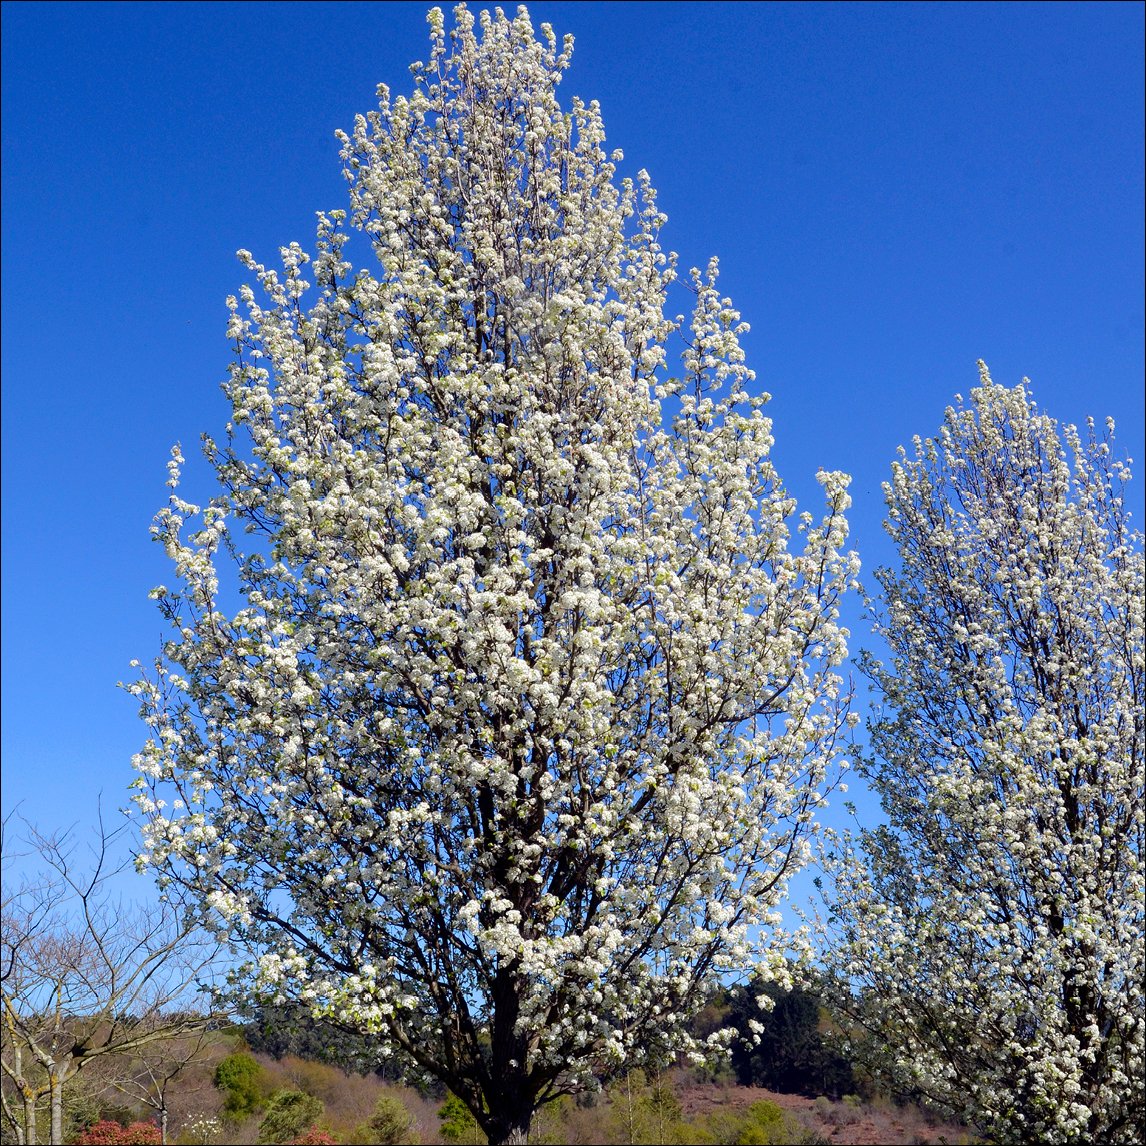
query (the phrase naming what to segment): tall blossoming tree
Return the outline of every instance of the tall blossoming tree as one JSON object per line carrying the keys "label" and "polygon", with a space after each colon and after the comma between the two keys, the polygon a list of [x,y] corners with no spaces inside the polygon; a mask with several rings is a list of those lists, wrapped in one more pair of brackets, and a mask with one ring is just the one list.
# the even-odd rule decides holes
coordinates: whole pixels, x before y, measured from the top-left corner
{"label": "tall blossoming tree", "polygon": [[[454,31],[432,10],[430,60],[414,66],[411,97],[380,89],[380,107],[341,137],[351,211],[319,215],[316,256],[285,247],[281,273],[240,254],[258,284],[231,303],[233,421],[226,444],[207,446],[223,491],[201,510],[174,494],[155,529],[175,565],[179,588],[155,590],[176,631],[154,673],[133,686],[155,733],[137,759],[151,866],[199,891],[205,910],[261,954],[256,970],[263,990],[375,1035],[459,1094],[493,1142],[522,1141],[537,1106],[654,1051],[695,1047],[684,1028],[710,975],[754,962],[781,966],[763,938],[788,878],[800,865],[847,704],[833,669],[847,653],[836,605],[856,569],[845,545],[846,477],[825,472],[826,514],[799,518],[769,459],[773,433],[737,339],[746,328],[716,286],[716,263],[690,276],[696,303],[689,328],[664,314],[675,262],[657,242],[663,219],[647,176],[618,180],[596,104],[556,99],[573,47],[520,11],[514,19],[457,8]],[[349,230],[364,232],[376,261],[354,272],[346,257]],[[228,610],[217,569],[237,566],[237,607]],[[684,369],[672,372],[668,345],[681,343]]]}
{"label": "tall blossoming tree", "polygon": [[866,774],[881,795],[888,825],[863,834],[838,876],[833,954],[842,975],[860,992],[848,1006],[891,1052],[884,1064],[902,1083],[967,1117],[997,1142],[1135,1142],[1144,1125],[1144,940],[1146,837],[1144,798],[1144,563],[1141,533],[1132,530],[1122,494],[1130,469],[1113,454],[1112,422],[1104,436],[1081,434],[1038,412],[1025,387],[995,386],[983,366],[969,405],[948,410],[939,437],[916,443],[913,459],[903,453],[884,492],[901,567],[879,573],[884,599],[876,627],[891,652],[886,666],[868,658],[869,671],[886,704],[872,726]]}

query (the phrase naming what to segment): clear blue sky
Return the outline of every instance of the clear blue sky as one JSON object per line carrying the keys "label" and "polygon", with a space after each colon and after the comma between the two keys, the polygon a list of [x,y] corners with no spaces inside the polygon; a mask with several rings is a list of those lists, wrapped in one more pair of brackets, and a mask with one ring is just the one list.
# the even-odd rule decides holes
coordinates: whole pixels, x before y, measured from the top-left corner
{"label": "clear blue sky", "polygon": [[[745,344],[761,386],[772,392],[780,474],[809,503],[819,465],[854,474],[853,531],[867,569],[887,560],[879,489],[898,445],[938,429],[945,405],[975,384],[979,356],[1005,384],[1030,376],[1038,402],[1063,421],[1114,415],[1125,451],[1143,463],[1143,6],[1139,4],[870,4],[534,3],[530,13],[578,40],[565,91],[600,100],[611,144],[625,149],[627,171],[648,168],[670,220],[663,237],[686,267],[720,255],[724,286],[753,328]],[[224,299],[244,280],[233,251],[245,246],[268,264],[291,239],[310,245],[315,211],[346,202],[333,132],[373,105],[377,82],[408,91],[407,65],[427,52],[423,3],[115,3],[3,4],[3,801],[48,828],[91,822],[98,792],[111,808],[125,802],[130,757],[145,737],[132,700],[114,686],[156,652],[163,629],[147,590],[171,575],[147,528],[165,497],[165,462],[175,440],[191,455],[202,431],[219,432],[228,415],[219,388],[229,360]],[[189,466],[187,497],[210,495],[205,469]],[[1140,522],[1145,473],[1140,463],[1133,496]]]}

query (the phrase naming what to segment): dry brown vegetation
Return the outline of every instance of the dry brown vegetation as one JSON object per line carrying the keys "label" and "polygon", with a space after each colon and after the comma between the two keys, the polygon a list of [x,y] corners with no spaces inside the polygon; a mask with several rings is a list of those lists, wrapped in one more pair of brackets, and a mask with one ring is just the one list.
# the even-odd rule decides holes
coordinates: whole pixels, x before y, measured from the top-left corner
{"label": "dry brown vegetation", "polygon": [[[851,1095],[842,1101],[777,1093],[767,1089],[705,1079],[692,1071],[675,1070],[649,1083],[639,1072],[599,1094],[570,1099],[543,1109],[535,1119],[531,1140],[546,1146],[591,1146],[595,1144],[758,1142],[855,1146],[963,1143],[974,1141],[965,1127],[939,1122],[914,1105],[901,1106],[881,1098],[865,1103]],[[378,1076],[349,1073],[338,1067],[290,1055],[277,1059],[257,1053],[260,1092],[266,1097],[281,1090],[301,1091],[320,1100],[324,1111],[317,1125],[339,1143],[367,1146],[380,1140],[367,1125],[382,1096],[399,1100],[411,1116],[410,1130],[399,1141],[421,1144],[483,1142],[476,1126],[444,1138],[438,1112],[442,1100]],[[213,1083],[215,1069],[224,1057],[244,1048],[240,1034],[218,1032],[197,1059],[184,1068],[171,1088],[169,1106],[172,1144],[211,1141],[242,1146],[258,1142],[262,1110],[235,1122],[223,1118],[224,1094]],[[216,1119],[218,1128],[214,1138],[196,1136],[194,1127],[205,1119]],[[109,1090],[100,1097],[126,1114],[129,1105],[122,1094]],[[766,1120],[749,1126],[750,1110]],[[140,1107],[139,1117],[147,1118],[150,1112]]]}
{"label": "dry brown vegetation", "polygon": [[688,1121],[695,1121],[714,1111],[743,1109],[760,1100],[771,1101],[780,1107],[809,1134],[811,1140],[847,1146],[915,1146],[970,1143],[975,1140],[965,1126],[941,1121],[913,1104],[899,1105],[884,1097],[862,1102],[852,1096],[841,1102],[822,1097],[813,1098],[732,1084],[684,1086],[679,1090],[684,1116]]}

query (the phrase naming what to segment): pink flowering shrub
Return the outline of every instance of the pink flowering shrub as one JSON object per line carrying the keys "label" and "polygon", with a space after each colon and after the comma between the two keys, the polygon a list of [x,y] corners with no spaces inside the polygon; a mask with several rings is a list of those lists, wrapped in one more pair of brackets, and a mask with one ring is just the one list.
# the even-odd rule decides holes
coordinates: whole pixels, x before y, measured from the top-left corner
{"label": "pink flowering shrub", "polygon": [[126,1127],[117,1121],[105,1119],[94,1123],[78,1135],[75,1141],[78,1146],[151,1146],[151,1144],[160,1144],[162,1140],[160,1130],[154,1123],[147,1121],[136,1121]]}
{"label": "pink flowering shrub", "polygon": [[291,1146],[336,1146],[336,1140],[328,1133],[313,1126],[304,1134],[293,1140]]}

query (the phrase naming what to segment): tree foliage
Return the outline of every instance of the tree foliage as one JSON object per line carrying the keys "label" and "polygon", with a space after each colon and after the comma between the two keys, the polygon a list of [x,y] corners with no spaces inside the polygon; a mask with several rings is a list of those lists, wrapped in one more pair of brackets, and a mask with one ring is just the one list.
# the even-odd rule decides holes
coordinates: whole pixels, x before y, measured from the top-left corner
{"label": "tree foliage", "polygon": [[782,1093],[797,1093],[811,1097],[826,1095],[837,1099],[855,1089],[855,1082],[849,1062],[829,1045],[821,1030],[821,1002],[818,994],[804,987],[784,988],[774,983],[755,983],[733,991],[727,1022],[737,1030],[739,1038],[733,1042],[731,1050],[732,1065],[739,1083],[745,1086],[760,1086]]}
{"label": "tree foliage", "polygon": [[872,755],[863,769],[881,796],[888,823],[849,842],[856,850],[838,872],[834,950],[841,972],[861,993],[851,1008],[892,1052],[884,1065],[903,1086],[957,1111],[998,1141],[1132,1142],[1144,1124],[1144,710],[1144,565],[1141,533],[1132,529],[1122,492],[1130,469],[1113,454],[1112,422],[1103,438],[1091,426],[1086,437],[1038,412],[1024,385],[1003,389],[983,368],[969,405],[948,410],[940,435],[901,455],[885,491],[900,568],[879,573],[884,599],[876,621],[891,660],[866,662],[886,707],[870,727]]}
{"label": "tree foliage", "polygon": [[244,1040],[253,1052],[266,1054],[276,1059],[291,1055],[314,1061],[327,1063],[361,1074],[368,1074],[386,1065],[386,1058],[380,1053],[376,1038],[358,1029],[315,1017],[311,1008],[296,1002],[278,1004],[267,1002],[254,1008],[250,1019],[242,1028]]}
{"label": "tree foliage", "polygon": [[396,1146],[409,1140],[414,1129],[414,1117],[400,1099],[392,1095],[382,1095],[377,1100],[373,1111],[366,1125],[370,1135],[369,1141],[384,1146]]}
{"label": "tree foliage", "polygon": [[480,1143],[486,1138],[468,1105],[453,1092],[447,1094],[445,1099],[437,1111],[440,1135],[445,1141],[459,1144],[472,1143]]}
{"label": "tree foliage", "polygon": [[261,1146],[273,1146],[290,1142],[301,1137],[322,1117],[325,1107],[319,1098],[298,1090],[286,1089],[278,1091],[271,1096],[267,1104],[266,1111],[259,1125],[257,1141]]}
{"label": "tree foliage", "polygon": [[226,1056],[218,1063],[213,1077],[214,1085],[224,1093],[224,1115],[234,1120],[240,1120],[252,1114],[262,1107],[266,1094],[264,1079],[265,1072],[256,1059],[249,1053],[239,1051]]}
{"label": "tree foliage", "polygon": [[[676,266],[657,240],[663,220],[647,175],[618,180],[597,105],[556,99],[572,50],[545,25],[457,8],[454,32],[432,11],[430,60],[415,66],[412,97],[380,91],[380,107],[342,138],[352,209],[321,214],[314,260],[296,244],[283,249],[281,275],[241,255],[259,285],[233,300],[232,436],[207,450],[223,489],[203,510],[175,495],[156,523],[180,585],[155,591],[176,631],[152,675],[134,685],[155,734],[137,760],[150,827],[148,862],[193,887],[235,938],[258,948],[261,988],[379,1037],[458,1093],[494,1142],[522,1136],[536,1106],[640,1060],[646,1046],[694,1049],[686,1024],[713,972],[780,959],[766,935],[787,879],[800,865],[847,704],[833,669],[847,653],[836,607],[857,567],[845,544],[846,477],[823,472],[827,515],[799,517],[769,458],[773,436],[738,340],[745,327],[716,286],[716,263],[689,276],[696,303],[687,328],[663,309]],[[351,269],[345,224],[370,240],[376,265]],[[232,556],[241,607],[229,609],[219,569]],[[684,369],[671,373],[668,345],[679,337]]]}

